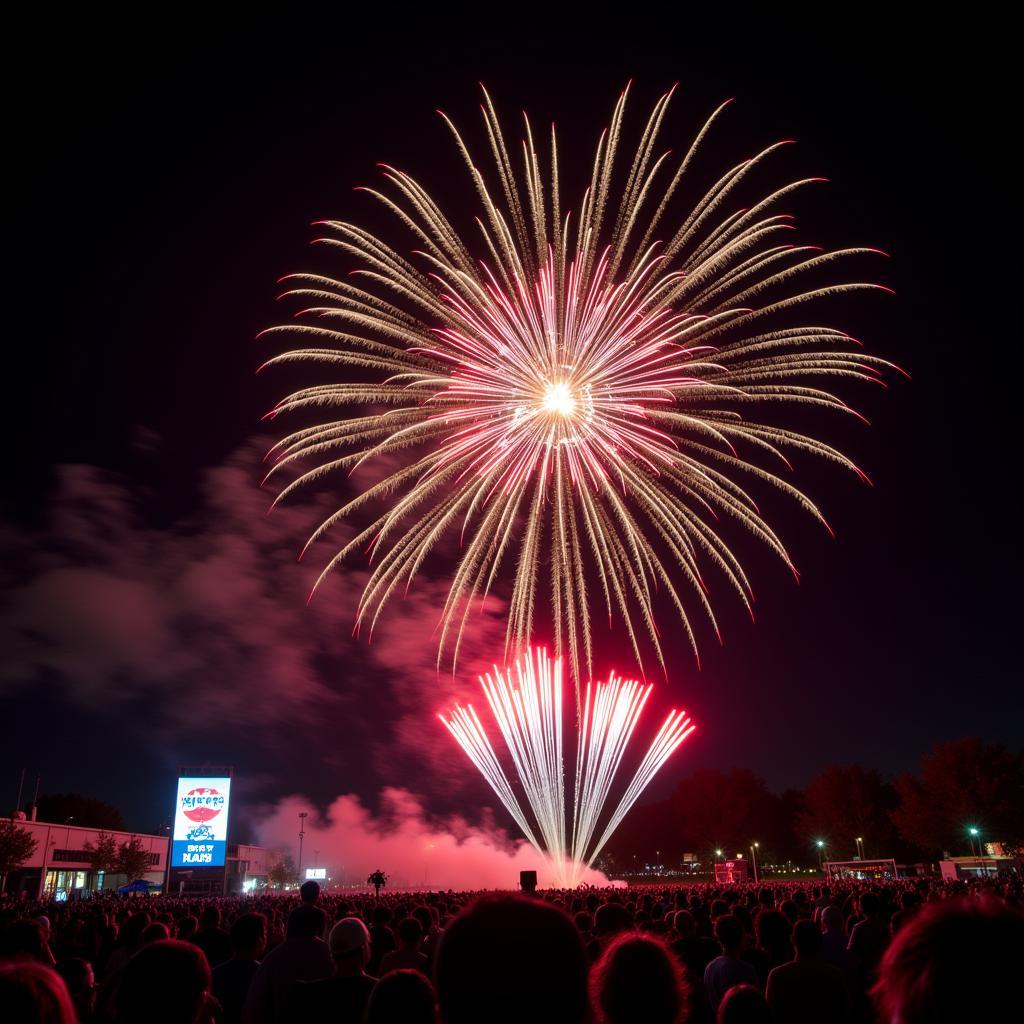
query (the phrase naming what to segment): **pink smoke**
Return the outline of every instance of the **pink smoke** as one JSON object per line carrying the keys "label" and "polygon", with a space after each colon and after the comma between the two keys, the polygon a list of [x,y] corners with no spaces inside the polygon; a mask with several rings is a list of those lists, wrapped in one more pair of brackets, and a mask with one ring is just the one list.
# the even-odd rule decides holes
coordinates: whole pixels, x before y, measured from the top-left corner
{"label": "pink smoke", "polygon": [[[337,797],[323,816],[316,815],[306,800],[294,795],[281,801],[255,826],[260,842],[268,848],[286,851],[297,860],[298,813],[306,810],[312,815],[306,819],[302,866],[310,867],[317,852],[318,865],[326,868],[333,885],[364,885],[368,875],[378,868],[387,873],[391,888],[470,889],[515,889],[521,870],[536,870],[541,888],[557,886],[557,871],[524,840],[514,840],[492,824],[472,825],[457,816],[440,822],[430,821],[420,800],[406,789],[388,788],[381,793],[381,807],[375,816],[352,794]],[[586,884],[609,885],[606,875],[591,869],[581,877]]]}

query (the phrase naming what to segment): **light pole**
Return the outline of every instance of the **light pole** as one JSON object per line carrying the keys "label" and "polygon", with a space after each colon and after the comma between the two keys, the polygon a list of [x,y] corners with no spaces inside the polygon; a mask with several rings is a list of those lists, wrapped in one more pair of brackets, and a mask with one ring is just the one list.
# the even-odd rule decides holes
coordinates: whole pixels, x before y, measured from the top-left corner
{"label": "light pole", "polygon": [[753,871],[753,880],[756,885],[759,881],[759,873],[757,857],[757,851],[759,848],[759,843],[755,841],[750,847]]}
{"label": "light pole", "polygon": [[982,870],[987,876],[987,863],[985,859],[980,830],[976,827],[971,826],[968,830],[972,838],[972,852],[973,852],[975,838],[977,841],[977,855],[982,864]]}
{"label": "light pole", "polygon": [[863,837],[856,837],[855,841],[857,845],[857,853],[858,857],[862,860],[866,859],[864,851],[863,841]]}
{"label": "light pole", "polygon": [[819,868],[823,867],[823,859],[824,855],[825,843],[823,839],[817,839],[816,844],[818,849],[819,857]]}
{"label": "light pole", "polygon": [[304,831],[304,821],[308,816],[308,812],[299,812],[298,816],[300,826],[298,836],[299,840],[298,859],[297,873],[301,884],[302,877],[301,872],[303,849]]}

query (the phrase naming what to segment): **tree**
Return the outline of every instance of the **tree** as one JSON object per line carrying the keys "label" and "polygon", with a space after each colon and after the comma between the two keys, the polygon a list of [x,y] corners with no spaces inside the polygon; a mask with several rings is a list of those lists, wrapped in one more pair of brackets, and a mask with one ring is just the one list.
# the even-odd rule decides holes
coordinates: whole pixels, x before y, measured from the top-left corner
{"label": "tree", "polygon": [[803,792],[803,808],[797,817],[797,830],[806,845],[821,837],[826,841],[828,854],[835,859],[849,859],[857,854],[856,838],[862,838],[865,856],[894,856],[896,835],[890,816],[897,804],[896,791],[874,770],[869,770],[859,765],[829,767],[817,776]]}
{"label": "tree", "polygon": [[275,861],[268,869],[268,881],[274,888],[281,888],[295,881],[297,877],[296,867],[289,853],[279,853]]}
{"label": "tree", "polygon": [[125,826],[120,812],[110,804],[75,793],[58,793],[43,795],[38,801],[37,810],[39,820],[61,824],[66,823],[87,827],[123,831]]}
{"label": "tree", "polygon": [[88,841],[83,844],[84,849],[89,852],[91,868],[95,871],[114,872],[118,870],[119,852],[115,837],[107,832],[100,831],[95,843]]}
{"label": "tree", "polygon": [[610,851],[621,865],[631,865],[633,855],[638,854],[644,859],[653,858],[655,850],[668,851],[666,862],[677,861],[683,852],[693,852],[713,861],[715,849],[721,848],[728,857],[747,852],[753,841],[759,842],[762,854],[772,855],[789,844],[785,820],[778,798],[769,792],[764,781],[749,770],[736,769],[726,773],[707,768],[680,782],[669,799],[634,809],[627,818],[628,825],[613,838]]}
{"label": "tree", "polygon": [[778,849],[785,839],[780,828],[781,816],[778,812],[778,799],[768,791],[765,782],[751,771],[744,769],[735,769],[727,773],[711,770],[698,771],[689,779],[680,784],[670,801],[671,813],[679,822],[686,849],[708,855],[720,848],[728,858],[741,853],[747,857],[750,845],[756,840],[763,849],[762,855]]}
{"label": "tree", "polygon": [[117,863],[117,871],[127,876],[128,883],[138,879],[150,869],[151,863],[150,853],[146,851],[141,840],[133,836],[129,841],[121,844],[118,850]]}
{"label": "tree", "polygon": [[901,835],[924,850],[937,854],[945,851],[966,853],[969,846],[967,828],[978,827],[983,841],[1001,843],[1009,851],[1019,851],[1024,845],[1024,754],[1014,753],[997,744],[986,745],[977,737],[940,744],[922,758],[920,777],[905,775],[895,782],[900,804],[893,812],[892,818]]}
{"label": "tree", "polygon": [[0,892],[8,874],[22,865],[33,853],[38,845],[36,840],[27,829],[22,828],[9,819],[0,819]]}

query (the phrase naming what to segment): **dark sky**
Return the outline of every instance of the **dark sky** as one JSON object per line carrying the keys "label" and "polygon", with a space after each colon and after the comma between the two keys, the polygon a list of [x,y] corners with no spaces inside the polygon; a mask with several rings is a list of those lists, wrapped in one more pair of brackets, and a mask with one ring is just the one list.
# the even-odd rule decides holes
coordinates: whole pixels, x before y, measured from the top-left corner
{"label": "dark sky", "polygon": [[381,785],[410,787],[438,809],[473,812],[487,794],[471,780],[453,795],[449,777],[462,770],[440,741],[418,760],[417,730],[434,731],[427,704],[447,698],[446,683],[410,661],[349,638],[353,588],[342,580],[318,612],[302,604],[314,568],[291,565],[309,524],[300,509],[265,525],[253,439],[283,382],[253,375],[268,351],[252,338],[281,315],[273,299],[282,273],[326,265],[308,246],[315,218],[366,218],[354,186],[372,181],[378,159],[406,168],[449,204],[473,200],[434,107],[468,124],[476,117],[477,80],[485,81],[509,121],[525,106],[540,125],[557,118],[568,165],[583,166],[624,82],[635,78],[634,119],[672,82],[681,82],[669,133],[682,145],[721,99],[738,99],[710,151],[721,167],[780,137],[797,139],[776,173],[832,179],[796,205],[803,237],[816,243],[877,245],[893,257],[870,271],[898,294],[853,303],[843,324],[914,378],[856,399],[872,428],[837,425],[829,435],[872,475],[870,489],[825,466],[803,466],[800,480],[837,529],[835,542],[791,511],[779,526],[803,574],[799,587],[764,553],[752,555],[758,623],[724,609],[725,647],[703,636],[701,672],[683,648],[670,652],[671,697],[689,706],[701,728],[659,785],[701,767],[753,767],[776,789],[802,785],[827,764],[859,761],[890,773],[910,769],[934,742],[969,734],[1022,746],[1012,575],[1017,516],[1010,449],[1019,334],[1011,87],[997,28],[983,25],[891,25],[879,10],[819,8],[809,20],[658,21],[644,17],[588,35],[586,17],[565,28],[476,29],[448,15],[413,25],[392,10],[377,22],[314,18],[218,23],[173,14],[147,27],[96,19],[27,26],[10,40],[6,163],[16,182],[5,189],[7,412],[0,589],[3,801],[13,802],[19,768],[43,774],[44,790],[79,789],[117,804],[139,829],[165,817],[178,763],[235,763],[242,791],[253,803],[296,791],[321,800],[351,790],[372,803]]}

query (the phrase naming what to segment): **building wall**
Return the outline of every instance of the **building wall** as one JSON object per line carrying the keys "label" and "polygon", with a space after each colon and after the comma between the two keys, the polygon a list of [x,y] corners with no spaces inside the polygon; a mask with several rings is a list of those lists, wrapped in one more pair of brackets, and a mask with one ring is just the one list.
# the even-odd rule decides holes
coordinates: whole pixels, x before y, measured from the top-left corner
{"label": "building wall", "polygon": [[[25,820],[14,822],[17,826],[26,830],[36,839],[36,847],[33,853],[8,880],[8,888],[32,890],[34,884],[36,894],[43,895],[49,874],[51,888],[58,880],[58,873],[62,873],[60,880],[80,888],[97,889],[99,880],[92,870],[86,843],[95,845],[102,830],[113,836],[118,846],[134,838],[141,842],[143,850],[150,854],[153,862],[143,877],[148,881],[162,883],[166,869],[169,843],[168,837],[67,825]],[[115,874],[107,874],[103,880],[104,887],[109,888],[128,880]]]}
{"label": "building wall", "polygon": [[262,877],[267,875],[267,851],[263,848],[238,843],[237,847],[230,848],[238,852],[228,855],[234,857],[240,861],[247,862],[245,873],[247,877]]}
{"label": "building wall", "polygon": [[[42,896],[61,887],[71,897],[75,889],[87,890],[110,889],[134,880],[115,873],[98,873],[92,870],[86,844],[95,845],[102,830],[112,836],[118,846],[132,839],[138,839],[153,861],[148,871],[142,876],[145,880],[162,885],[165,881],[170,847],[169,837],[24,820],[14,823],[29,832],[37,841],[35,851],[18,869],[10,873],[6,885],[7,891],[25,891],[31,896]],[[267,851],[261,847],[239,844],[229,846],[226,867],[211,870],[217,877],[216,892],[228,891],[227,879],[229,872],[234,878],[233,891],[243,891],[244,881],[267,876]],[[178,891],[178,880],[172,878],[171,891]],[[199,870],[196,874],[204,877],[210,871]]]}
{"label": "building wall", "polygon": [[67,853],[85,853],[86,843],[96,844],[101,831],[112,835],[119,846],[134,838],[140,841],[144,850],[155,856],[156,863],[152,869],[161,871],[165,868],[169,842],[168,837],[83,827],[72,825],[60,825],[36,821],[19,821],[16,825],[29,831],[37,841],[36,850],[23,866],[35,868],[56,866],[65,867],[89,867],[89,861],[82,857],[69,857]]}

